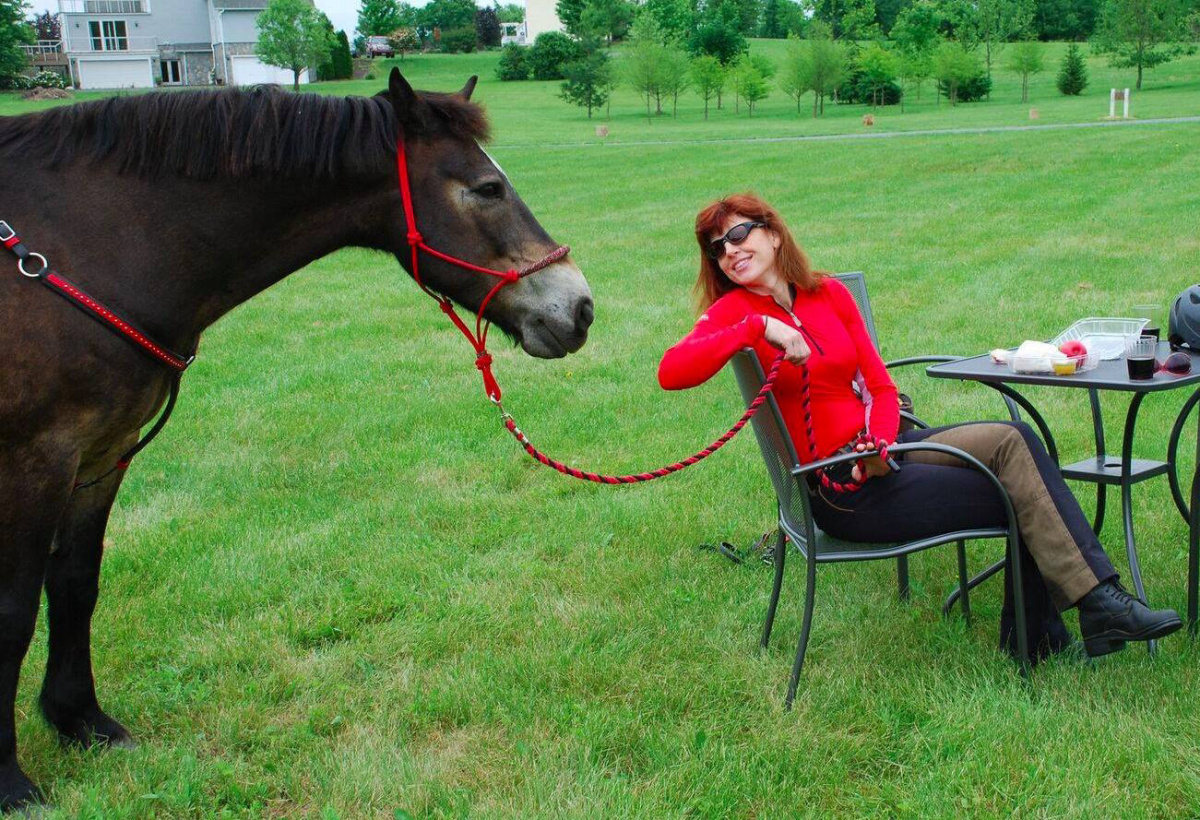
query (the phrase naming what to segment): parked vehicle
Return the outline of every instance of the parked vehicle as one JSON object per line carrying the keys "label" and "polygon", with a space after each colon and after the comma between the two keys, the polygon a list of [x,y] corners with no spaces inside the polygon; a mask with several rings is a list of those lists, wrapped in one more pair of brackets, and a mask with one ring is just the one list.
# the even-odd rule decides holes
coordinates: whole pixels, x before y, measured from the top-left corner
{"label": "parked vehicle", "polygon": [[394,57],[394,50],[389,40],[386,36],[381,36],[377,35],[367,37],[366,42],[366,56],[369,58],[380,57]]}

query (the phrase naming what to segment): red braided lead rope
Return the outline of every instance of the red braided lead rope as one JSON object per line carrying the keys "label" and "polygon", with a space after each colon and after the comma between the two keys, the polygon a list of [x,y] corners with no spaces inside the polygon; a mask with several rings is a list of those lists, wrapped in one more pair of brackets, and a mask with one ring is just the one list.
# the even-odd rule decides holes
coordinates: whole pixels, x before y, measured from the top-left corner
{"label": "red braided lead rope", "polygon": [[610,485],[638,483],[664,477],[698,463],[720,449],[742,429],[760,409],[773,386],[783,361],[781,353],[773,363],[762,387],[741,418],[725,433],[709,445],[696,453],[680,461],[649,472],[623,475],[607,475],[583,471],[565,464],[546,455],[537,449],[517,426],[511,415],[501,409],[501,415],[504,426],[522,446],[529,455],[537,461],[565,475],[581,480]]}
{"label": "red braided lead rope", "polygon": [[[818,460],[811,408],[811,400],[808,368],[802,364],[799,369],[801,378],[800,389],[808,452],[812,460]],[[825,470],[821,469],[816,472],[823,487],[838,493],[854,492],[862,488],[864,482],[851,482],[840,483],[828,477]],[[875,453],[886,462],[888,458],[888,442],[864,432],[851,443],[852,448],[862,443],[875,446]],[[855,462],[859,469],[861,475],[867,475],[864,459],[868,454],[864,453],[864,458],[859,459]]]}

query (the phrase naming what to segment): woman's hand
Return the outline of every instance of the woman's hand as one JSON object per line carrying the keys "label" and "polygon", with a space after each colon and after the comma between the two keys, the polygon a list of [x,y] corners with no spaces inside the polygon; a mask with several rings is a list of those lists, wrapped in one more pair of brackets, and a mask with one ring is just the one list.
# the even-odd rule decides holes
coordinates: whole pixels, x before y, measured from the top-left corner
{"label": "woman's hand", "polygon": [[794,365],[804,364],[810,356],[811,352],[802,334],[796,329],[775,318],[764,315],[765,325],[764,337],[769,344],[783,351],[786,361]]}
{"label": "woman's hand", "polygon": [[[869,455],[862,460],[863,468],[860,468],[859,464],[855,463],[852,469],[852,478],[856,483],[860,483],[871,477],[879,477],[891,472],[890,466],[881,458],[877,455]],[[859,443],[855,449],[862,454],[876,449],[874,443]]]}

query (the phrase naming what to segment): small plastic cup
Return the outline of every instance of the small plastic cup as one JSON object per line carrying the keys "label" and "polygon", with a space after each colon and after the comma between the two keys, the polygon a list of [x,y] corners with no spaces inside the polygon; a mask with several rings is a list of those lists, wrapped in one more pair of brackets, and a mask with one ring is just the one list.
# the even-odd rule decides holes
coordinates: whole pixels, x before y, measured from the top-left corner
{"label": "small plastic cup", "polygon": [[1144,304],[1142,305],[1135,305],[1133,309],[1135,318],[1144,318],[1149,321],[1140,333],[1144,336],[1152,336],[1156,342],[1160,339],[1160,306],[1152,304]]}
{"label": "small plastic cup", "polygon": [[1152,336],[1142,336],[1135,339],[1128,340],[1126,344],[1126,357],[1129,379],[1134,380],[1143,380],[1152,378],[1155,371],[1155,356],[1158,344],[1157,339]]}

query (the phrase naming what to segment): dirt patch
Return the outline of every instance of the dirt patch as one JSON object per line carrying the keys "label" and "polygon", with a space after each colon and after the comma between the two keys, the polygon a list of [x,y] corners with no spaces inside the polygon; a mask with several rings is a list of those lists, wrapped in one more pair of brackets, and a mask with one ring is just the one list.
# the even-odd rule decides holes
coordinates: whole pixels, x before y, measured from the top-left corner
{"label": "dirt patch", "polygon": [[36,88],[26,92],[22,95],[23,99],[36,101],[43,100],[48,100],[69,99],[73,96],[71,92],[65,89],[47,88]]}

